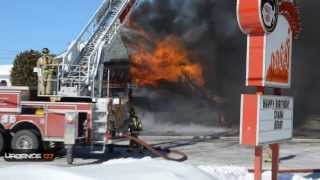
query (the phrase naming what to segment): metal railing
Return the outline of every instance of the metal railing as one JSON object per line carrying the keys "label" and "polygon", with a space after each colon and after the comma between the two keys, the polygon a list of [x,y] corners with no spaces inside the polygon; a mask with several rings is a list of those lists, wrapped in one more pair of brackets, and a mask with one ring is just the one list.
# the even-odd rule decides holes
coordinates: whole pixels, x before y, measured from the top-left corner
{"label": "metal railing", "polygon": [[[63,95],[61,89],[61,84],[64,84],[65,87],[73,87],[75,88],[77,92],[75,93],[80,94],[81,88],[85,87],[84,79],[86,79],[86,77],[83,73],[83,71],[81,65],[68,65],[69,68],[74,68],[74,70],[69,76],[63,76],[62,69],[63,69],[65,65],[57,64],[49,64],[47,65],[43,65],[39,67],[38,68],[38,95],[41,96],[61,96]],[[47,90],[47,87],[50,87],[51,85],[51,90]],[[47,85],[47,83],[50,83],[50,86]],[[50,75],[46,74],[48,73],[52,73]],[[43,90],[46,92],[41,92],[41,90]],[[51,93],[46,93],[49,91]],[[41,86],[45,86],[46,87],[41,87]],[[76,68],[77,71],[75,71]]]}
{"label": "metal railing", "polygon": [[119,28],[120,24],[116,21],[114,21],[112,25],[111,23],[110,30],[109,34],[106,34],[104,38],[103,37],[103,41],[99,47],[98,50],[97,54],[94,60],[94,62],[93,64],[89,63],[89,74],[91,74],[90,78],[91,77],[95,77],[97,74],[98,68],[90,68],[91,66],[94,67],[98,67],[100,63],[101,59],[102,50],[105,49],[109,49],[111,47],[111,43],[113,40]]}
{"label": "metal railing", "polygon": [[[96,77],[101,58],[101,54],[103,49],[109,49],[111,45],[111,43],[115,36],[120,26],[120,24],[117,20],[130,1],[131,0],[123,0],[121,6],[117,7],[112,7],[111,6],[111,10],[115,10],[114,11],[112,15],[112,18],[106,22],[105,26],[106,32],[105,30],[102,34],[102,38],[98,40],[97,45],[98,43],[98,48],[94,50],[96,51],[90,55],[88,63],[88,74],[89,78],[87,82],[91,80]],[[118,8],[116,9],[112,9],[113,8]]]}
{"label": "metal railing", "polygon": [[111,5],[111,0],[104,0],[104,1],[101,6],[100,6],[96,12],[89,21],[89,22],[74,41],[72,43],[69,47],[63,59],[63,64],[69,64],[67,65],[73,64],[76,59],[80,56],[81,51],[87,44],[94,35],[99,28],[101,23],[102,23],[104,18],[107,14],[106,12],[107,12]]}

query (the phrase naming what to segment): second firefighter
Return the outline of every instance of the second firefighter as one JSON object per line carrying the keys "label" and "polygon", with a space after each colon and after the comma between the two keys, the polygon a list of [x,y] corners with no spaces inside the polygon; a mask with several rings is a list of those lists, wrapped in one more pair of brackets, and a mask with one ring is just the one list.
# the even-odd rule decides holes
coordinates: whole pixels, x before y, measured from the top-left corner
{"label": "second firefighter", "polygon": [[[138,137],[140,133],[143,129],[142,123],[141,121],[136,114],[134,108],[131,108],[129,114],[130,112],[129,121],[129,126],[128,130],[131,136],[138,138]],[[144,148],[143,145],[139,145],[139,144],[132,140],[131,139],[129,143],[129,147],[128,151],[131,152],[132,152],[134,147],[139,147],[139,151],[142,152]]]}

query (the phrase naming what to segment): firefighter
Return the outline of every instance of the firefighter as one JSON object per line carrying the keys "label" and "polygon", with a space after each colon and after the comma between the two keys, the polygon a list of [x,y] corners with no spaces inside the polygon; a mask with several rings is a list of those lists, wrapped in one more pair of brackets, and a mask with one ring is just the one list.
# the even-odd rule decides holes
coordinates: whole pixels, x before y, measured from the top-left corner
{"label": "firefighter", "polygon": [[[130,113],[129,120],[129,129],[128,129],[130,136],[132,136],[136,138],[138,138],[140,131],[144,130],[143,129],[142,123],[141,121],[136,114],[134,108],[130,108],[129,115]],[[135,142],[136,141],[130,140],[129,145],[128,151],[131,152],[133,151],[134,146],[138,146],[139,148],[140,153],[143,153],[143,149],[144,149],[143,145],[140,145]]]}
{"label": "firefighter", "polygon": [[56,67],[54,66],[54,62],[53,57],[49,55],[50,52],[48,48],[43,48],[42,52],[42,56],[38,59],[37,65],[38,69],[40,69],[41,70],[40,75],[41,76],[39,80],[39,91],[40,95],[52,95],[52,89],[53,81],[52,81],[54,76],[56,72],[55,71]]}

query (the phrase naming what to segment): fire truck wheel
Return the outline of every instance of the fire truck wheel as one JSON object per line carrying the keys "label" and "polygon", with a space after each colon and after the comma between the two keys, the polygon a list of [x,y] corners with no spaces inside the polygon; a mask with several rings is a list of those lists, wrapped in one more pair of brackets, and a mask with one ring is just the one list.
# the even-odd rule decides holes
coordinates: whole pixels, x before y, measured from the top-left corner
{"label": "fire truck wheel", "polygon": [[0,154],[2,154],[4,150],[4,136],[2,132],[0,130]]}
{"label": "fire truck wheel", "polygon": [[32,150],[38,150],[40,146],[40,142],[38,137],[33,131],[29,130],[21,130],[17,132],[16,132],[13,137],[11,143],[11,147],[12,149],[16,149],[21,150],[19,149]]}

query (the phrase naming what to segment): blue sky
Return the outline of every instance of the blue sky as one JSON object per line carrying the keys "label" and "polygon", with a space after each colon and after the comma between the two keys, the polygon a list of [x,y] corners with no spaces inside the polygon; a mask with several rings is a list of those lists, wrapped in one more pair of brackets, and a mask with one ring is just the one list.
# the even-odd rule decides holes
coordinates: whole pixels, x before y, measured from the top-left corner
{"label": "blue sky", "polygon": [[0,64],[11,64],[16,54],[19,52],[30,49],[40,50],[44,47],[48,47],[53,53],[57,54],[66,49],[68,45],[78,34],[86,24],[99,6],[102,0],[0,0]]}

